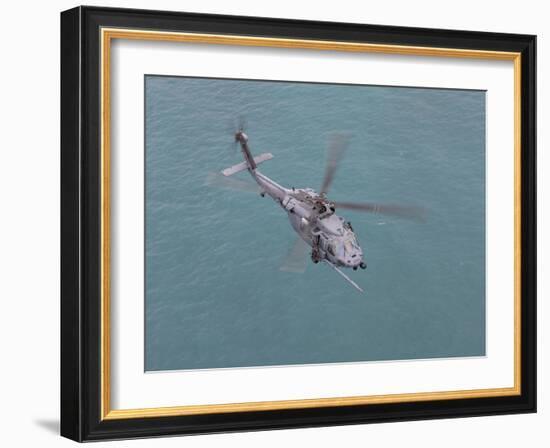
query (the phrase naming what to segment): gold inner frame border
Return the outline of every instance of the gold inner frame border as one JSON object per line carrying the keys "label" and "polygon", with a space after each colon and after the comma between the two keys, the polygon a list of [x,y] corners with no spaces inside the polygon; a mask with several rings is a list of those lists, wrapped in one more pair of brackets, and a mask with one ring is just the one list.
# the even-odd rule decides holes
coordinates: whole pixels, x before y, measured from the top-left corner
{"label": "gold inner frame border", "polygon": [[[101,136],[100,140],[101,168],[101,243],[100,247],[101,271],[101,313],[100,351],[101,363],[100,379],[101,393],[100,418],[104,420],[260,411],[391,403],[400,403],[439,400],[478,398],[520,395],[521,391],[521,166],[521,53],[464,49],[312,40],[177,32],[165,32],[135,29],[101,28],[100,34],[101,88]],[[128,409],[111,409],[110,287],[110,187],[111,183],[110,156],[111,147],[110,134],[111,119],[110,112],[110,81],[111,43],[113,39],[179,42],[221,45],[230,45],[370,53],[500,60],[513,61],[514,65],[514,387],[449,391],[342,397],[200,405],[195,405]]]}

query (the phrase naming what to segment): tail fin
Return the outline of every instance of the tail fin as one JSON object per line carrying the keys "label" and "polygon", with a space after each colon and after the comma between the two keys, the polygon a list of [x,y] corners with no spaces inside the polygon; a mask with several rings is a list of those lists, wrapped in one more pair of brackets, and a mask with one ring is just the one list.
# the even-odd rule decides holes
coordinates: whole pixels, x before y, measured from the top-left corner
{"label": "tail fin", "polygon": [[[246,169],[249,167],[249,163],[245,161],[225,169],[221,173],[225,176],[230,176]],[[272,159],[273,155],[270,153],[264,153],[257,156],[252,159],[254,163],[250,165],[255,167],[261,163],[268,160]]]}

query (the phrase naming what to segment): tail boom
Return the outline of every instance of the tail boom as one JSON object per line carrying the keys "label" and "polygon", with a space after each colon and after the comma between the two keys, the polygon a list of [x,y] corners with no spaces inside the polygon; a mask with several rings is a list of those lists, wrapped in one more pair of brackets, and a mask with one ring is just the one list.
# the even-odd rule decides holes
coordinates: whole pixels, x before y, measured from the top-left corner
{"label": "tail boom", "polygon": [[273,155],[270,153],[264,153],[258,156],[254,157],[252,155],[248,145],[248,136],[240,129],[235,135],[235,140],[240,144],[242,153],[245,161],[221,171],[224,176],[230,176],[244,170],[248,170],[256,182],[260,186],[263,197],[266,193],[268,195],[281,204],[287,194],[287,190],[283,187],[257,170],[257,166],[265,161],[272,159]]}

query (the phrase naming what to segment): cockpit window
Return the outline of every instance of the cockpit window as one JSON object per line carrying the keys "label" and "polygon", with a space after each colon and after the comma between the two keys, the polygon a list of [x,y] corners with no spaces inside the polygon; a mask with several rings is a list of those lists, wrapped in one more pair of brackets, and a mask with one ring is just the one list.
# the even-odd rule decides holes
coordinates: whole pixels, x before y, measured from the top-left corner
{"label": "cockpit window", "polygon": [[355,237],[353,234],[349,234],[351,235],[348,235],[343,244],[345,253],[348,254],[353,254],[359,248]]}
{"label": "cockpit window", "polygon": [[346,258],[355,254],[360,249],[355,238],[353,234],[351,234],[342,239],[333,240],[327,244],[326,249],[328,253],[334,256],[341,258]]}
{"label": "cockpit window", "polygon": [[346,253],[353,253],[354,249],[353,242],[352,244],[351,240],[346,240],[344,243],[344,248]]}

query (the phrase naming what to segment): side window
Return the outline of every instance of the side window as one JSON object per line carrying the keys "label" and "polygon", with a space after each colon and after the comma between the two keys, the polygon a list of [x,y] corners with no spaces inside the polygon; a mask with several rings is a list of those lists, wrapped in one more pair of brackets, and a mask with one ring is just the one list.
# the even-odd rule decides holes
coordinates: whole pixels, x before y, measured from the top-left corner
{"label": "side window", "polygon": [[330,254],[334,256],[335,254],[335,250],[334,243],[330,243],[328,246],[327,250]]}

